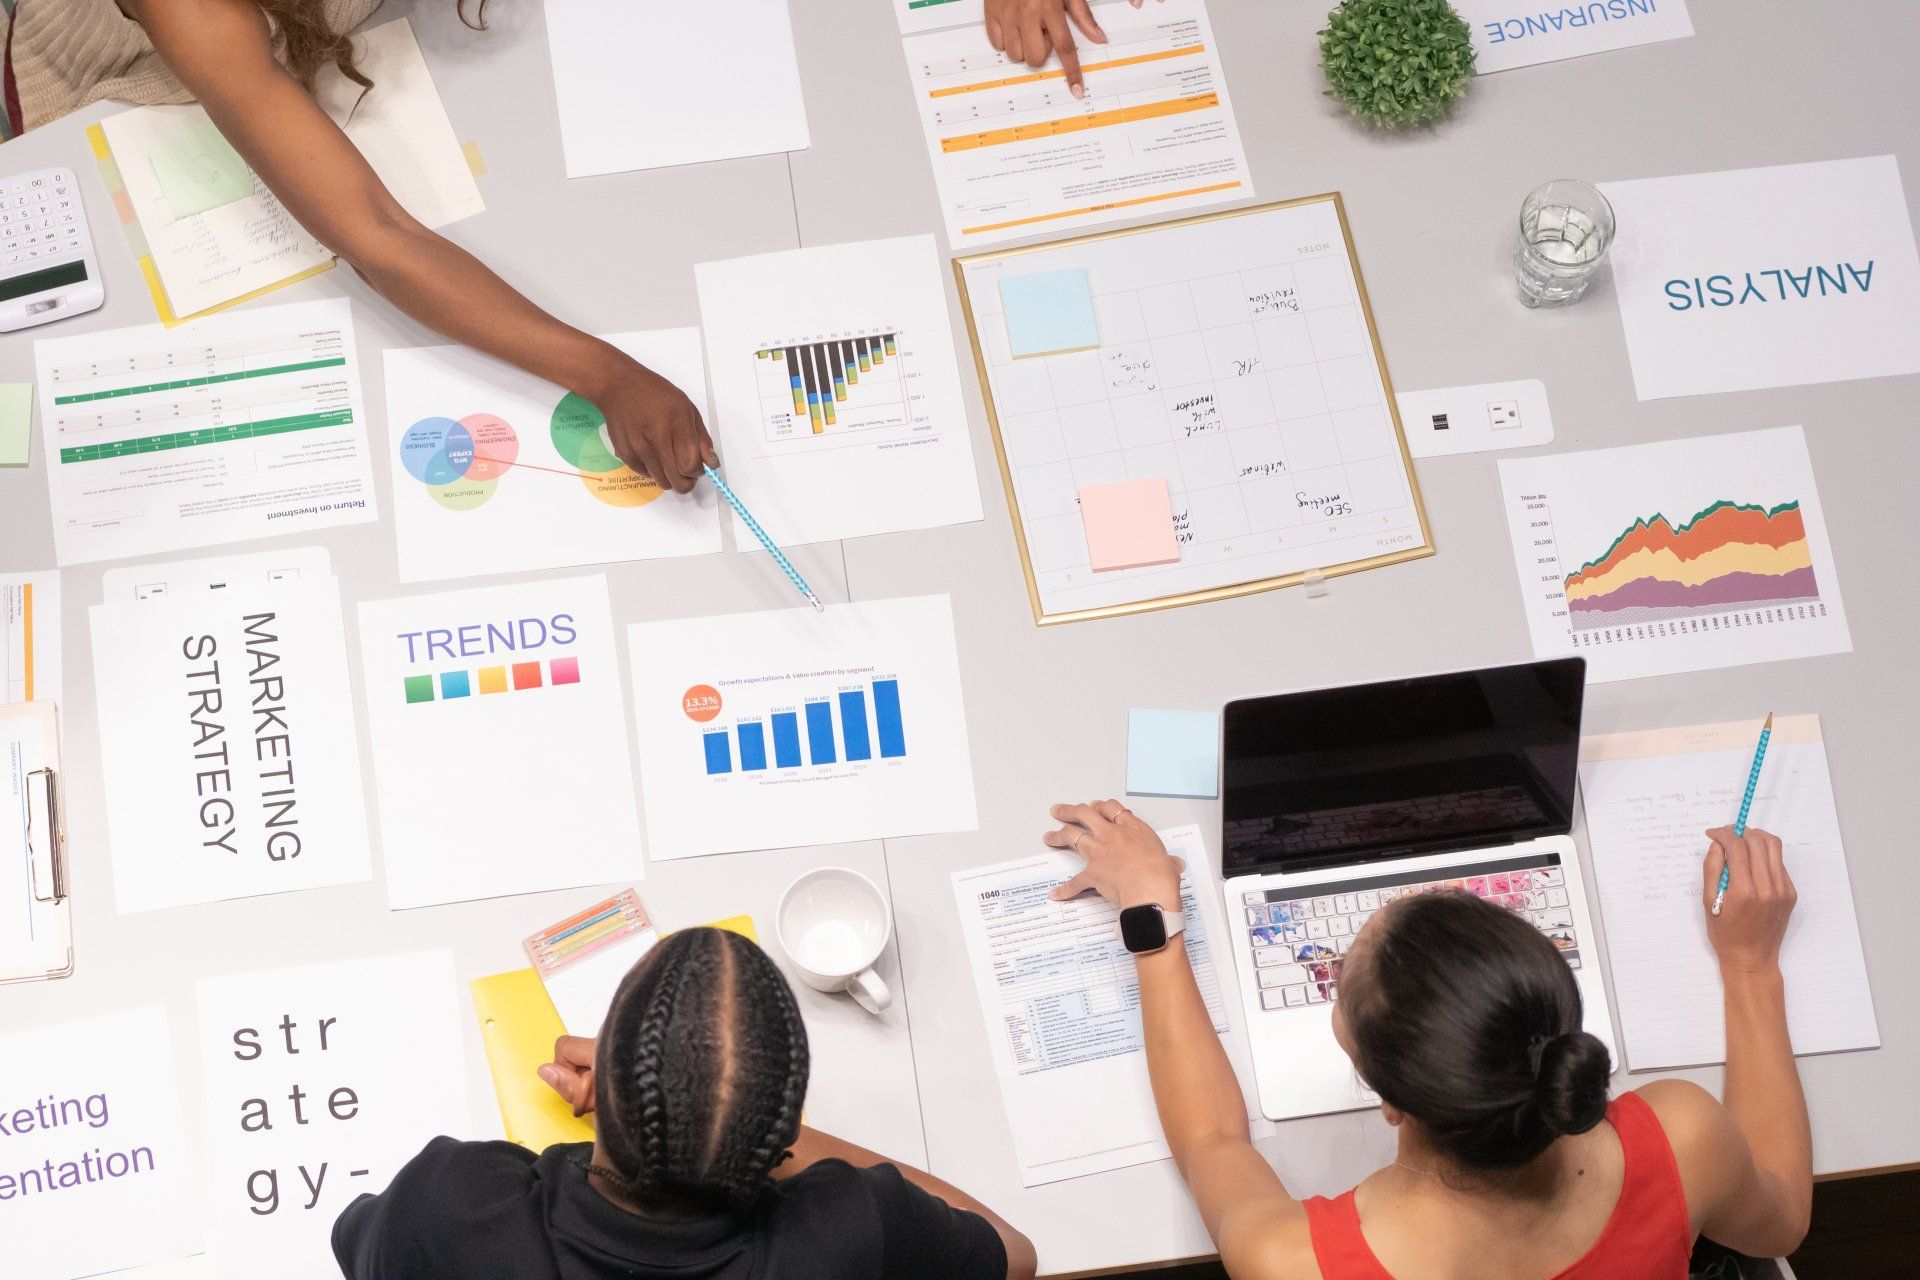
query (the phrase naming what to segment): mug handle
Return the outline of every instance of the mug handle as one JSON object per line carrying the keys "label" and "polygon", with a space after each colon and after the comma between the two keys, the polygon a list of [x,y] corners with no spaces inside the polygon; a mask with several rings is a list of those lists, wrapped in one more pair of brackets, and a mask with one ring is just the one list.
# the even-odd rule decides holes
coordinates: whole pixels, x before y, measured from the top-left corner
{"label": "mug handle", "polygon": [[889,989],[873,969],[866,969],[857,974],[850,980],[847,990],[851,997],[870,1014],[877,1015],[890,1006],[892,997]]}

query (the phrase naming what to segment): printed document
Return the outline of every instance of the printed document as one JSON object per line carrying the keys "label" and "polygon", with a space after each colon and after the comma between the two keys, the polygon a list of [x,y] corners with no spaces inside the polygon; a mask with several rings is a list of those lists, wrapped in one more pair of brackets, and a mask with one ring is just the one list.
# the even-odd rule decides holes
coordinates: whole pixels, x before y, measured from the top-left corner
{"label": "printed document", "polygon": [[[1049,852],[952,875],[955,895],[1024,1185],[1033,1186],[1169,1157],[1148,1079],[1134,961],[1118,938],[1118,910],[1090,892],[1064,903],[1051,900],[1050,892],[1078,871],[1082,861],[1063,852]],[[1228,1022],[1206,924],[1187,875],[1181,886],[1186,925],[1182,938],[1216,1031],[1225,1033]],[[1160,832],[1170,852],[1195,867],[1207,857],[1197,826]]]}
{"label": "printed document", "polygon": [[958,253],[1023,237],[1056,236],[1123,219],[1173,214],[1252,197],[1252,184],[1204,0],[1169,0],[1136,8],[1120,0],[1092,5],[1108,43],[1080,42],[1085,97],[1072,97],[1056,55],[1038,72],[994,49],[981,23],[909,36],[903,41],[908,71],[939,190],[949,246]]}
{"label": "printed document", "polygon": [[1454,8],[1469,25],[1476,56],[1475,71],[1483,74],[1690,36],[1694,33],[1685,0],[1577,0],[1571,3],[1548,0],[1453,0]]}
{"label": "printed document", "polygon": [[311,576],[93,605],[91,627],[107,824],[117,909],[124,913],[361,882],[371,877],[364,798],[338,581],[330,576]]}
{"label": "printed document", "polygon": [[[931,235],[799,249],[697,265],[695,271],[716,408],[715,431],[731,487],[778,543],[791,545],[962,523],[982,518],[968,421],[955,359],[944,272]],[[735,516],[736,546],[757,551],[760,544]]]}
{"label": "printed document", "polygon": [[57,559],[61,565],[140,556],[368,521],[377,516],[349,302],[331,298],[211,316],[179,330],[153,325],[36,341],[41,428]]}
{"label": "printed document", "polygon": [[398,909],[634,879],[645,871],[635,810],[623,693],[605,576],[589,575],[365,602],[360,605],[362,673],[373,749],[389,906]]}
{"label": "printed document", "polygon": [[1637,393],[1640,400],[1920,373],[1920,263],[1898,162],[1892,154],[1834,161],[1607,183],[1600,188],[1614,208],[1619,230],[1611,255],[1613,282]]}
{"label": "printed document", "polygon": [[822,614],[807,607],[636,624],[628,628],[633,697],[651,854],[658,859],[975,829],[977,814],[950,598],[943,595],[832,605]]}

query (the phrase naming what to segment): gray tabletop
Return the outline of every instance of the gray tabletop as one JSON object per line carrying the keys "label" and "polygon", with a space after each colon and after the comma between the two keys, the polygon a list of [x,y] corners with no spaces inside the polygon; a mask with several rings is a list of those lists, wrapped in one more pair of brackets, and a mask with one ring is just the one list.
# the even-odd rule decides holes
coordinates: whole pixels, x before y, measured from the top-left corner
{"label": "gray tabletop", "polygon": [[[1920,1112],[1909,1100],[1920,1071],[1920,935],[1908,924],[1920,879],[1903,825],[1920,701],[1909,667],[1920,615],[1893,523],[1920,469],[1914,377],[1638,403],[1606,283],[1577,309],[1529,314],[1510,298],[1506,238],[1524,192],[1550,176],[1606,180],[1893,153],[1920,201],[1920,130],[1907,63],[1920,41],[1920,5],[1868,0],[1835,11],[1777,0],[1692,0],[1695,38],[1486,77],[1445,125],[1407,138],[1365,136],[1320,95],[1314,40],[1323,5],[1213,0],[1210,8],[1260,200],[1341,190],[1392,374],[1403,389],[1536,377],[1548,384],[1561,451],[1800,423],[1806,428],[1857,647],[1848,655],[1598,686],[1589,693],[1588,728],[1599,732],[1812,710],[1822,716],[1884,1047],[1802,1060],[1820,1172],[1920,1162]],[[1049,803],[1122,791],[1128,706],[1211,707],[1246,692],[1526,659],[1530,654],[1492,455],[1419,463],[1438,556],[1336,581],[1321,599],[1288,590],[1169,612],[1041,630],[1033,625],[975,379],[963,369],[986,515],[981,523],[801,548],[795,562],[829,599],[953,594],[982,826],[972,833],[658,863],[641,892],[671,924],[750,911],[767,939],[779,890],[805,867],[833,863],[862,867],[890,888],[899,927],[882,972],[903,994],[885,1018],[869,1019],[844,999],[802,992],[819,1053],[808,1119],[967,1186],[1037,1239],[1047,1273],[1115,1268],[1211,1253],[1211,1245],[1169,1162],[1023,1190],[954,908],[950,873],[1035,850]],[[389,0],[376,19],[410,15],[459,137],[479,142],[487,212],[447,230],[535,299],[581,327],[602,332],[698,323],[691,264],[743,254],[934,230],[941,224],[892,16],[882,0],[822,0],[793,7],[814,146],[802,153],[568,182],[563,173],[544,27],[537,5],[495,2],[484,34],[462,28],[449,2]],[[79,970],[72,980],[0,991],[0,1026],[27,1026],[158,1001],[171,1009],[190,1129],[201,1128],[192,983],[202,975],[432,947],[452,948],[463,980],[521,964],[517,939],[583,900],[584,890],[390,914],[378,884],[121,917],[112,910],[86,622],[102,566],[65,571],[65,733]],[[618,622],[790,606],[790,590],[758,557],[723,555],[608,567]],[[80,173],[107,283],[107,306],[44,335],[148,323],[153,317],[82,138],[98,107],[5,146],[0,173],[63,163]],[[1391,1133],[1375,1112],[1286,1123],[1261,1145],[1296,1193],[1334,1193],[1392,1157]],[[340,268],[269,298],[351,297],[368,411],[382,418],[381,349],[437,342]],[[0,572],[51,566],[53,552],[38,441],[32,469],[0,471]],[[375,523],[286,541],[327,545],[350,602],[399,594],[391,525]],[[484,1054],[466,1019],[475,1132],[498,1132]],[[1216,804],[1160,800],[1134,806],[1159,826],[1195,821],[1215,839]],[[0,338],[0,381],[32,379],[31,334]],[[1719,1071],[1685,1073],[1717,1089]]]}

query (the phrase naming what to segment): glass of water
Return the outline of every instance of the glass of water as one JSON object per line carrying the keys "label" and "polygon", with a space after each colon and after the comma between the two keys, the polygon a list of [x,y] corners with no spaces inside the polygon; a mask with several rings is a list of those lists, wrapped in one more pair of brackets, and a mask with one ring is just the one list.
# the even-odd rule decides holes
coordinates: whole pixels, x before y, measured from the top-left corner
{"label": "glass of water", "polygon": [[1528,307],[1568,306],[1582,298],[1603,260],[1616,232],[1613,209],[1599,190],[1584,181],[1560,178],[1536,188],[1523,202],[1515,260],[1519,299]]}

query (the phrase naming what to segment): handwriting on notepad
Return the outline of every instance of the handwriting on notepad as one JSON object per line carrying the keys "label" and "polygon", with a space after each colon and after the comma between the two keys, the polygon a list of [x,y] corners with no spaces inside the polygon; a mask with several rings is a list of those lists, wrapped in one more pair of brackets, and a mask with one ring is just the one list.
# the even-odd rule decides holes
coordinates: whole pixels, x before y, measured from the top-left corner
{"label": "handwriting on notepad", "polygon": [[1700,885],[1700,865],[1707,843],[1702,820],[1706,813],[1728,811],[1739,803],[1739,789],[1731,787],[1677,788],[1628,796],[1618,802],[1618,811],[1611,815],[1634,852],[1625,857],[1630,880],[1636,884],[1635,896],[1645,903],[1698,896]]}
{"label": "handwriting on notepad", "polygon": [[226,214],[216,221],[203,213],[190,218],[190,237],[177,249],[192,280],[208,283],[229,279],[284,260],[289,276],[305,268],[314,242],[311,238],[256,174],[252,198],[210,213]]}

